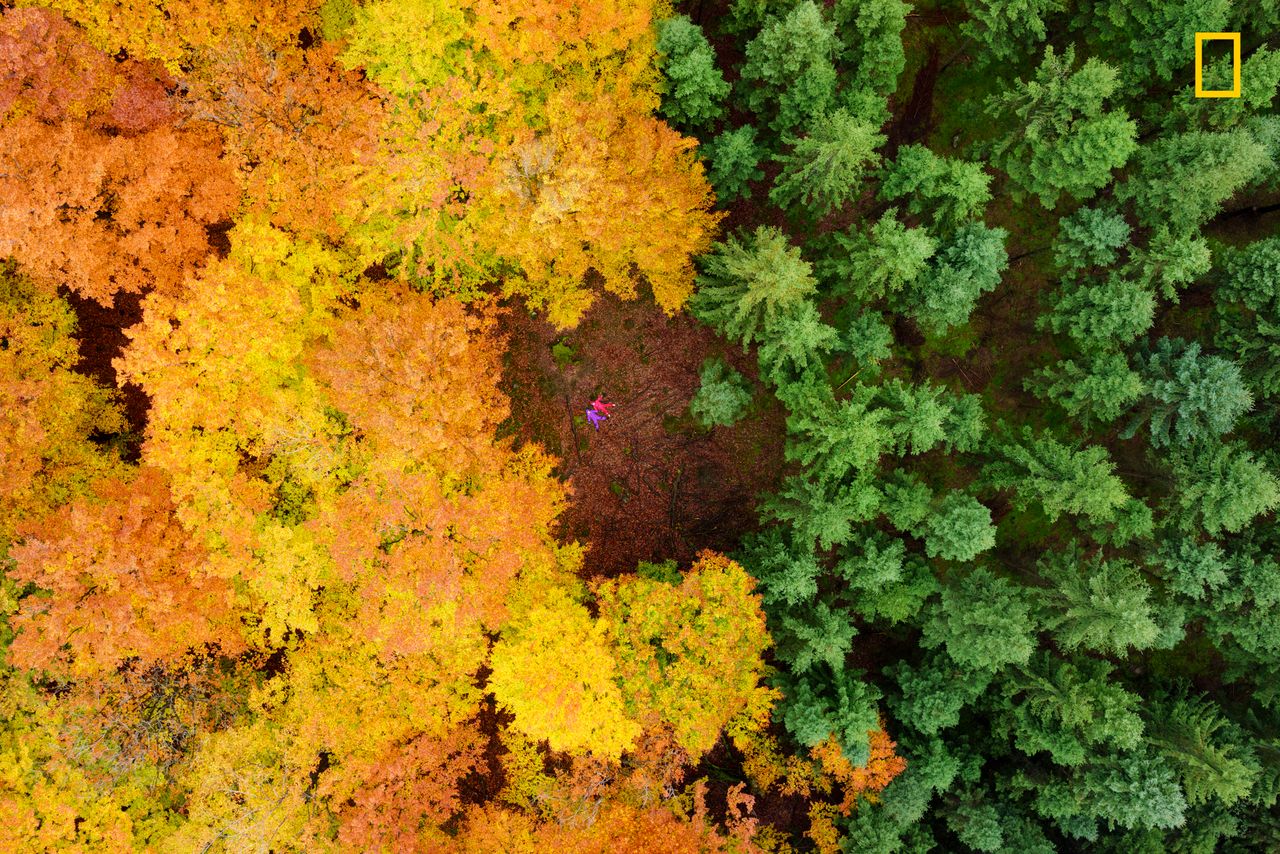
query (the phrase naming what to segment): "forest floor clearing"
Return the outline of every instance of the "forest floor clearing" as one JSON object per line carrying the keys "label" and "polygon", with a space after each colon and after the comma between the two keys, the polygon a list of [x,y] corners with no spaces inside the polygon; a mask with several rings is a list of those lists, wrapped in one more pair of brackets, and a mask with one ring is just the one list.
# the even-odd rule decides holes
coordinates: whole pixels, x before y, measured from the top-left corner
{"label": "forest floor clearing", "polygon": [[[753,507],[758,494],[772,488],[782,468],[783,417],[780,408],[760,389],[750,414],[735,427],[703,431],[688,416],[688,404],[699,384],[698,371],[705,358],[721,354],[739,370],[754,378],[754,363],[687,315],[667,318],[648,297],[628,302],[607,294],[587,313],[579,328],[563,333],[514,302],[500,323],[508,339],[502,387],[511,399],[512,415],[499,431],[521,442],[539,442],[560,459],[559,473],[572,485],[572,498],[561,520],[561,537],[593,544],[585,559],[585,573],[611,575],[633,571],[637,561],[690,560],[702,549],[729,549],[757,523]],[[600,393],[618,405],[597,432],[586,422],[585,408]]]}

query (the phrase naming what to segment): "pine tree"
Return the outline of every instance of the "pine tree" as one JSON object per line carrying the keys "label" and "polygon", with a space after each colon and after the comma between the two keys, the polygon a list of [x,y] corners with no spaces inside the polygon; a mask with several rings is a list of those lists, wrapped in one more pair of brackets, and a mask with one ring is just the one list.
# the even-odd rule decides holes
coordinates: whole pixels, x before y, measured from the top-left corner
{"label": "pine tree", "polygon": [[1104,280],[1089,280],[1065,283],[1051,297],[1051,307],[1037,321],[1038,327],[1071,337],[1078,347],[1086,351],[1107,349],[1130,342],[1149,329],[1154,321],[1155,296],[1148,288],[1113,273]]}
{"label": "pine tree", "polygon": [[991,198],[989,187],[990,177],[979,164],[939,156],[923,145],[912,144],[900,147],[896,158],[883,169],[879,198],[888,201],[905,199],[908,212],[926,216],[933,226],[945,233],[977,217]]}
{"label": "pine tree", "polygon": [[885,214],[865,232],[853,228],[832,235],[829,252],[816,264],[819,275],[835,294],[869,301],[901,291],[925,272],[929,260],[936,252],[936,243],[924,229],[905,227],[892,211]]}
{"label": "pine tree", "polygon": [[698,278],[698,289],[691,303],[691,309],[696,316],[728,338],[745,345],[762,340],[766,323],[799,310],[817,290],[810,263],[801,258],[799,250],[789,244],[784,234],[775,228],[760,225],[754,233],[745,236],[731,235],[702,259],[702,273]]}
{"label": "pine tree", "polygon": [[869,3],[858,0],[837,0],[832,12],[837,34],[842,44],[840,60],[854,68],[854,84],[881,94],[889,94],[895,91],[898,78],[906,66],[902,35],[911,6],[902,0],[873,0]]}
{"label": "pine tree", "polygon": [[831,107],[835,93],[837,78],[833,60],[838,47],[834,25],[825,19],[821,8],[811,0],[796,3],[784,16],[769,16],[759,34],[746,45],[746,60],[741,70],[741,78],[746,89],[745,104],[755,115],[769,117],[769,127],[780,135],[821,115]]}
{"label": "pine tree", "polygon": [[990,228],[981,223],[971,223],[960,227],[940,248],[923,274],[915,280],[902,296],[903,308],[928,331],[940,334],[950,327],[967,322],[981,295],[996,288],[1008,263],[1008,256],[1004,246],[1008,234],[1003,228]]}
{"label": "pine tree", "polygon": [[1054,242],[1054,263],[1067,272],[1095,267],[1108,267],[1115,263],[1119,256],[1117,251],[1128,244],[1131,230],[1124,218],[1116,213],[1096,208],[1082,207],[1070,216],[1060,220],[1059,233]]}
{"label": "pine tree", "polygon": [[1158,636],[1158,628],[1153,618],[1150,588],[1130,563],[1122,560],[1105,560],[1098,554],[1086,558],[1074,543],[1070,547],[1047,558],[1040,565],[1040,574],[1052,586],[1040,592],[1039,598],[1043,611],[1042,622],[1053,634],[1059,646],[1066,650],[1084,649],[1124,658],[1130,648],[1141,650],[1150,647]]}
{"label": "pine tree", "polygon": [[995,145],[995,156],[1021,190],[1038,197],[1043,207],[1054,208],[1061,193],[1076,199],[1085,199],[1108,183],[1113,171],[1123,167],[1136,148],[1136,126],[1122,109],[1105,110],[1103,102],[1115,93],[1118,85],[1117,69],[1092,57],[1076,70],[1074,46],[1068,46],[1060,59],[1049,46],[1033,80],[1018,83],[1012,91],[992,97],[987,109],[998,118],[1009,118],[1017,123],[1013,133]]}
{"label": "pine tree", "polygon": [[1020,587],[979,567],[944,588],[940,599],[932,608],[923,625],[922,645],[929,648],[943,647],[950,658],[963,667],[972,670],[996,671],[1008,664],[1025,664],[1035,649],[1034,633],[1036,628],[1029,598]]}
{"label": "pine tree", "polygon": [[751,401],[751,395],[746,379],[739,373],[728,366],[723,359],[706,359],[701,368],[699,389],[690,402],[690,411],[696,421],[704,427],[731,426],[743,416]]}
{"label": "pine tree", "polygon": [[877,131],[877,126],[844,110],[837,110],[832,113],[816,116],[810,121],[806,135],[791,141],[791,151],[773,158],[784,166],[769,196],[771,202],[792,211],[802,211],[807,215],[822,216],[840,208],[859,194],[863,176],[880,162],[875,150],[885,142],[885,137]]}
{"label": "pine tree", "polygon": [[1280,480],[1241,442],[1205,441],[1174,452],[1170,458],[1176,489],[1168,504],[1181,512],[1177,520],[1183,527],[1200,526],[1211,535],[1224,531],[1239,532],[1258,515],[1269,511],[1280,505]]}
{"label": "pine tree", "polygon": [[[1198,343],[1161,337],[1144,361],[1142,372],[1149,400],[1141,416],[1149,419],[1152,446],[1157,448],[1189,444],[1203,440],[1213,441],[1232,430],[1238,418],[1252,408],[1253,400],[1242,379],[1239,366],[1223,357],[1202,354]],[[1139,422],[1135,421],[1126,434],[1131,436],[1136,430]]]}
{"label": "pine tree", "polygon": [[1015,489],[1015,501],[1024,506],[1038,501],[1051,521],[1057,519],[1063,512],[1083,515],[1095,523],[1112,521],[1129,498],[1124,483],[1114,473],[1114,466],[1104,448],[1096,446],[1076,449],[1045,434],[1038,434],[1024,427],[1020,435],[1011,436],[997,445],[998,458],[987,466],[985,473],[994,487]]}
{"label": "pine tree", "polygon": [[961,492],[953,491],[947,493],[930,511],[918,528],[925,542],[926,553],[931,557],[940,557],[947,560],[968,561],[994,546],[996,534],[989,509],[972,497]]}
{"label": "pine tree", "polygon": [[756,141],[756,129],[748,124],[734,129],[724,131],[700,148],[701,155],[708,164],[708,177],[715,191],[719,203],[723,206],[740,197],[749,198],[752,193],[748,183],[762,180],[766,175],[759,165],[765,154],[764,150]]}
{"label": "pine tree", "polygon": [[766,321],[757,352],[762,378],[776,386],[799,383],[820,382],[825,380],[824,354],[831,352],[839,347],[839,333],[823,321],[813,302],[807,301],[797,305],[794,310]]}
{"label": "pine tree", "polygon": [[1216,214],[1224,202],[1239,190],[1261,177],[1272,160],[1266,148],[1244,129],[1216,133],[1197,131],[1159,137],[1139,149],[1133,175],[1117,188],[1116,195],[1122,201],[1132,200],[1140,223],[1152,228],[1167,227],[1174,235],[1191,233]]}
{"label": "pine tree", "polygon": [[715,53],[701,29],[685,15],[676,15],[658,22],[657,53],[668,91],[660,109],[676,126],[695,131],[705,129],[724,113],[723,101],[730,91],[716,62]]}
{"label": "pine tree", "polygon": [[1081,363],[1068,359],[1037,371],[1026,383],[1027,388],[1063,407],[1069,415],[1085,424],[1108,423],[1115,420],[1132,407],[1147,389],[1140,374],[1131,368],[1128,360],[1122,353],[1111,351],[1090,353]]}
{"label": "pine tree", "polygon": [[968,37],[975,39],[996,57],[1001,59],[1013,56],[1030,46],[1044,41],[1047,34],[1045,18],[1056,12],[1062,11],[1064,7],[1061,0],[976,0],[969,9],[973,19],[961,25],[961,31]]}

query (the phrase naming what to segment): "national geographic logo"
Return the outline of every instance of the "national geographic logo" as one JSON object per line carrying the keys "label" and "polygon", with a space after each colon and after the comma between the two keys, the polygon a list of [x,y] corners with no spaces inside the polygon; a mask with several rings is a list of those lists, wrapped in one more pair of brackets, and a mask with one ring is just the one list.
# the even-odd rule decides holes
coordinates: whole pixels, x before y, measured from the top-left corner
{"label": "national geographic logo", "polygon": [[[1197,32],[1195,36],[1195,98],[1239,98],[1241,94],[1241,33],[1217,32]],[[1232,88],[1228,90],[1205,90],[1203,86],[1203,46],[1209,40],[1219,40],[1232,42],[1232,73],[1233,81]]]}

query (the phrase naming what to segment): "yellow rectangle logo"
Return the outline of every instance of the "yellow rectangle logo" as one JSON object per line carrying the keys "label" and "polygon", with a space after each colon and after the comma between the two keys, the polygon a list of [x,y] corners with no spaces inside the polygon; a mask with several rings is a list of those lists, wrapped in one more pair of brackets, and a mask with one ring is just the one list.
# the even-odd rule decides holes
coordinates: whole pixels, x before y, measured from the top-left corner
{"label": "yellow rectangle logo", "polygon": [[[1237,32],[1233,33],[1221,32],[1196,32],[1195,37],[1195,98],[1239,98],[1241,94],[1241,34]],[[1229,90],[1204,90],[1203,85],[1203,44],[1211,40],[1224,40],[1232,42],[1233,58],[1233,87]]]}

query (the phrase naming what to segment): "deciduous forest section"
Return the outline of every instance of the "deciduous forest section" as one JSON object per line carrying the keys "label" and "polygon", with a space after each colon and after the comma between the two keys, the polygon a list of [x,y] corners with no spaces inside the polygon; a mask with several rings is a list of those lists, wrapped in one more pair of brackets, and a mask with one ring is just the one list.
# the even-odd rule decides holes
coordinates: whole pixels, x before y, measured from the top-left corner
{"label": "deciduous forest section", "polygon": [[[1280,8],[1221,0],[525,0],[231,0],[0,0],[0,851],[207,852],[1147,852],[1260,852],[1280,849],[1280,409]],[[1240,98],[1194,98],[1196,32],[1241,32]],[[1230,45],[1205,46],[1204,88],[1231,87]]]}

